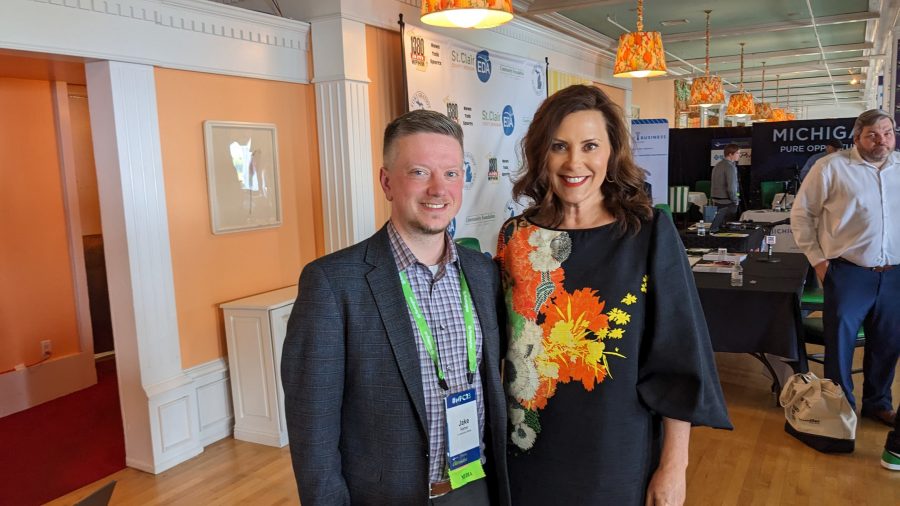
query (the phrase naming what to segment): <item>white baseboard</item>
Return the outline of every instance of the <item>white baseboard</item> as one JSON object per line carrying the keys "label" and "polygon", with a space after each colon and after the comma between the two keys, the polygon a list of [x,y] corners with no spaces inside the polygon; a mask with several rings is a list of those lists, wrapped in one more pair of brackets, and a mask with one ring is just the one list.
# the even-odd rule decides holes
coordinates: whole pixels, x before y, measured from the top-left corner
{"label": "white baseboard", "polygon": [[282,437],[266,432],[259,432],[246,429],[235,429],[234,433],[235,439],[276,447],[284,447],[288,443],[286,435]]}
{"label": "white baseboard", "polygon": [[0,375],[0,418],[9,415],[91,386],[97,383],[97,378],[93,355],[83,352],[52,359],[22,370]]}

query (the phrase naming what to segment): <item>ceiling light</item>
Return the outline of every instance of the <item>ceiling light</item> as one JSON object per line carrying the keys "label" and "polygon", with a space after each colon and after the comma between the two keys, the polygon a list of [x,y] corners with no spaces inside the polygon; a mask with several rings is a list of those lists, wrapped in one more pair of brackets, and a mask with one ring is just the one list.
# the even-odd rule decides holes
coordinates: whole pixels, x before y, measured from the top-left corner
{"label": "ceiling light", "polygon": [[694,106],[707,107],[724,104],[724,90],[720,76],[709,76],[709,50],[710,30],[709,32],[711,10],[705,10],[706,16],[706,76],[695,78],[692,84],[689,105]]}
{"label": "ceiling light", "polygon": [[745,43],[741,41],[740,78],[740,85],[739,92],[731,95],[729,99],[726,111],[726,115],[741,117],[751,116],[755,113],[755,109],[752,94],[748,92],[744,92],[743,83],[744,57],[744,47]]}
{"label": "ceiling light", "polygon": [[420,20],[424,23],[435,26],[465,28],[490,28],[498,26],[513,19],[513,10],[511,0],[456,0],[452,2],[445,0],[422,0],[421,5],[421,15]]}
{"label": "ceiling light", "polygon": [[665,75],[667,72],[662,41],[660,32],[655,31],[649,32],[643,32],[643,0],[638,0],[637,15],[637,31],[622,34],[619,39],[618,49],[613,72],[614,77],[633,78],[639,78]]}
{"label": "ceiling light", "polygon": [[681,19],[675,19],[662,21],[661,20],[660,25],[668,27],[671,26],[676,26],[685,24],[690,23],[688,19],[683,18]]}

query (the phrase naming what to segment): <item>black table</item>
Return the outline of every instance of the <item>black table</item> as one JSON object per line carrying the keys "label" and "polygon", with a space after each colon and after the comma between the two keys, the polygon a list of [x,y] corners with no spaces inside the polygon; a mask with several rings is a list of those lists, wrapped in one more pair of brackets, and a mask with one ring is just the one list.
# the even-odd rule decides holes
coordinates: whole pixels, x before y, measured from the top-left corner
{"label": "black table", "polygon": [[725,247],[730,252],[745,252],[758,250],[765,236],[765,231],[763,227],[734,231],[726,230],[719,231],[724,234],[730,234],[734,233],[747,234],[747,237],[729,237],[708,233],[704,236],[698,236],[695,231],[686,229],[678,231],[686,248],[708,248],[715,249]]}
{"label": "black table", "polygon": [[766,258],[766,253],[750,253],[743,263],[744,280],[743,287],[730,286],[730,275],[718,273],[693,273],[709,330],[713,349],[718,352],[749,353],[759,359],[769,369],[774,379],[773,390],[780,392],[780,380],[765,354],[776,355],[788,359],[795,372],[807,371],[806,356],[802,349],[802,322],[800,310],[800,298],[809,265],[805,255],[794,253],[774,253],[773,257],[781,260],[777,263],[764,263],[756,259]]}

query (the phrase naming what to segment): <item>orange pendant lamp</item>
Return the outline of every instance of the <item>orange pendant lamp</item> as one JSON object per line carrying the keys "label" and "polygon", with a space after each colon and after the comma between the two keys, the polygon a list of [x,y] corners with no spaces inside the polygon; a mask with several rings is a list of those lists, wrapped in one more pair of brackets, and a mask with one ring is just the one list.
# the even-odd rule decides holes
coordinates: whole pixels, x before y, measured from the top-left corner
{"label": "orange pendant lamp", "polygon": [[731,95],[729,99],[726,111],[726,115],[740,117],[752,116],[755,112],[755,108],[752,94],[748,92],[744,92],[743,83],[744,57],[744,47],[745,43],[741,42],[740,77],[740,83],[739,92]]}
{"label": "orange pendant lamp", "polygon": [[512,0],[421,0],[421,21],[426,24],[443,27],[472,28],[482,29],[495,27],[503,24],[513,19],[513,13]]}
{"label": "orange pendant lamp", "polygon": [[[779,107],[774,107],[772,111],[771,121],[787,121],[787,114],[784,109]],[[780,101],[780,75],[776,75],[776,106]]]}
{"label": "orange pendant lamp", "polygon": [[620,35],[613,77],[630,78],[639,78],[665,75],[667,71],[662,41],[660,32],[655,31],[649,32],[643,32],[643,0],[638,0],[637,15],[637,31]]}
{"label": "orange pendant lamp", "polygon": [[755,113],[752,119],[757,122],[763,122],[771,119],[772,109],[771,104],[765,101],[765,62],[762,62],[762,76],[761,81],[762,85],[761,94],[761,101],[755,105]]}
{"label": "orange pendant lamp", "polygon": [[720,77],[709,75],[709,64],[710,16],[711,10],[705,10],[706,16],[706,74],[702,77],[695,78],[692,83],[689,104],[693,106],[707,107],[724,104],[725,102],[724,88]]}

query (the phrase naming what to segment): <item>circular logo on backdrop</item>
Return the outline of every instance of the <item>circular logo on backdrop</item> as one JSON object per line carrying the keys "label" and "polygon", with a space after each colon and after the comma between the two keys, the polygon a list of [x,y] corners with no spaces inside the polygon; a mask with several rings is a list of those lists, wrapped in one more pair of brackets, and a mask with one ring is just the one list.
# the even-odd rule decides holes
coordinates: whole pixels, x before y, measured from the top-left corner
{"label": "circular logo on backdrop", "polygon": [[430,101],[425,93],[421,91],[417,91],[410,99],[410,110],[431,109]]}
{"label": "circular logo on backdrop", "polygon": [[513,111],[511,105],[506,105],[503,110],[502,115],[502,123],[504,134],[509,137],[513,132],[515,127],[515,119]]}
{"label": "circular logo on backdrop", "polygon": [[545,76],[545,72],[544,67],[538,64],[535,64],[532,69],[530,77],[532,88],[536,95],[541,96],[546,95]]}
{"label": "circular logo on backdrop", "polygon": [[472,187],[477,176],[477,167],[474,156],[471,152],[465,152],[464,159],[464,189],[467,190]]}
{"label": "circular logo on backdrop", "polygon": [[455,235],[457,222],[456,223],[456,218],[454,217],[449,224],[447,228],[447,231],[452,239]]}
{"label": "circular logo on backdrop", "polygon": [[484,83],[488,82],[491,76],[491,64],[489,54],[487,50],[482,50],[477,53],[475,67],[479,80]]}

